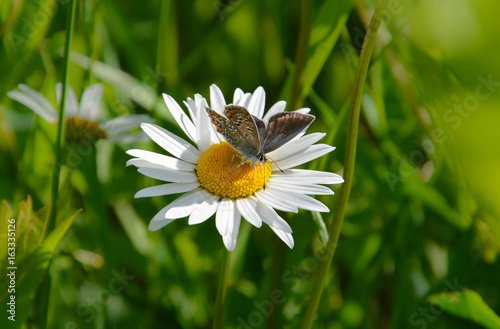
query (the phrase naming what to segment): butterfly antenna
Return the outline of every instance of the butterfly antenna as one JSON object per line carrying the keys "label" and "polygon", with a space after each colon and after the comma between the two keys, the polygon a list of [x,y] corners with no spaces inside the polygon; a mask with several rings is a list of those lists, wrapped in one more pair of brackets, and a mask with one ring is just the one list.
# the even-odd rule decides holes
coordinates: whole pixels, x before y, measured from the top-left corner
{"label": "butterfly antenna", "polygon": [[268,156],[267,156],[278,168],[281,172],[281,173],[285,173],[284,172],[273,159]]}

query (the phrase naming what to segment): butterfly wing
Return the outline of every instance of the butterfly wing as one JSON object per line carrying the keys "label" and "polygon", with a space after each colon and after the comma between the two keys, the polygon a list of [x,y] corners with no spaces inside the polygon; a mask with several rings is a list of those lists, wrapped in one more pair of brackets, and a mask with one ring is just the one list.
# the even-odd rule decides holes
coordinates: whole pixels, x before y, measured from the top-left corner
{"label": "butterfly wing", "polygon": [[239,148],[244,155],[251,156],[257,156],[261,150],[261,144],[258,127],[252,115],[244,107],[233,105],[228,105],[224,107],[224,113],[234,126],[238,129],[239,133],[238,135],[240,139]]}
{"label": "butterfly wing", "polygon": [[315,117],[311,115],[294,112],[282,112],[271,117],[267,126],[262,143],[262,148],[264,153],[272,152],[274,150],[278,148],[292,139],[305,129],[314,121]]}
{"label": "butterfly wing", "polygon": [[206,110],[211,120],[212,124],[216,126],[217,132],[223,135],[228,143],[237,149],[238,142],[241,136],[239,136],[240,134],[236,127],[229,122],[229,120],[206,106]]}
{"label": "butterfly wing", "polygon": [[265,122],[257,117],[252,115],[258,131],[260,140],[262,142],[264,139],[266,130],[266,126]]}

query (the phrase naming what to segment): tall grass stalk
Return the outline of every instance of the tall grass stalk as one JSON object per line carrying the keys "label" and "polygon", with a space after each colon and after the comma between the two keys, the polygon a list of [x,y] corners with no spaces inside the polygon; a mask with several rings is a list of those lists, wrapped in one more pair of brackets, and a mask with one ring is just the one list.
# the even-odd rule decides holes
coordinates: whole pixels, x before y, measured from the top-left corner
{"label": "tall grass stalk", "polygon": [[333,219],[328,231],[329,235],[329,240],[325,249],[325,254],[316,274],[313,290],[301,325],[301,329],[310,329],[316,316],[316,311],[321,297],[328,271],[332,262],[334,256],[347,206],[352,183],[355,161],[360,112],[361,101],[368,68],[378,32],[388,0],[379,0],[367,30],[355,74],[354,85],[349,112],[345,155],[344,176],[345,181],[340,191],[338,204],[334,214]]}
{"label": "tall grass stalk", "polygon": [[[60,171],[62,164],[62,140],[64,125],[64,116],[67,86],[72,33],[74,23],[75,9],[75,4],[76,0],[71,0],[68,10],[66,40],[65,38],[64,58],[63,77],[62,82],[63,86],[60,106],[58,127],[55,148],[55,162],[53,167],[52,180],[52,184],[50,214],[44,228],[43,238],[54,230],[56,224],[57,212],[59,200],[59,191]],[[40,313],[40,328],[47,328],[48,308],[51,284],[51,264],[50,264],[44,277],[40,289],[41,306]]]}

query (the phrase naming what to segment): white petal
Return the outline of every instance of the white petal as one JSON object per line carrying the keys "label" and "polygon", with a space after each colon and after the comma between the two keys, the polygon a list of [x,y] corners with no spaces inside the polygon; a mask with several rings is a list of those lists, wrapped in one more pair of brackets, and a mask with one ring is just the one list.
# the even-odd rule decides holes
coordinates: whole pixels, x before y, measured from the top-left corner
{"label": "white petal", "polygon": [[[279,167],[283,170],[300,165],[322,156],[332,151],[336,148],[329,145],[323,144],[316,144],[318,145],[313,145],[309,147],[309,148],[302,152],[297,153],[287,158],[277,161]],[[273,170],[279,170],[276,164],[272,163]]]}
{"label": "white petal", "polygon": [[233,95],[233,104],[238,104],[238,103],[242,96],[243,98],[244,93],[241,88],[236,88]]}
{"label": "white petal", "polygon": [[257,206],[258,201],[252,196],[247,198],[237,199],[236,202],[237,207],[242,216],[250,223],[258,228],[260,228],[262,224],[262,221],[259,215],[255,209]]}
{"label": "white petal", "polygon": [[195,116],[196,108],[196,104],[194,100],[192,98],[188,97],[186,101],[183,102],[187,108],[190,115],[192,121],[195,122],[196,114]]}
{"label": "white petal", "polygon": [[247,108],[248,108],[249,103],[252,96],[252,94],[250,93],[246,93],[241,97],[235,105],[241,106]]}
{"label": "white petal", "polygon": [[181,138],[154,124],[142,123],[141,127],[148,136],[160,146],[168,152],[177,157],[185,161],[192,163],[196,163],[200,155],[199,151],[190,144]]}
{"label": "white petal", "polygon": [[164,100],[169,110],[174,118],[178,124],[192,141],[196,142],[196,129],[193,123],[189,118],[184,112],[175,100],[170,96],[164,93],[163,95]]}
{"label": "white petal", "polygon": [[259,118],[262,118],[263,116],[265,104],[265,92],[263,88],[259,86],[253,93],[249,103],[247,109],[251,114]]}
{"label": "white petal", "polygon": [[198,181],[196,174],[189,172],[172,170],[155,168],[141,167],[138,170],[138,172],[149,177],[164,181],[170,182],[181,183],[190,183]]}
{"label": "white petal", "polygon": [[137,192],[134,197],[136,198],[147,197],[151,197],[167,195],[187,192],[195,189],[200,186],[198,182],[191,183],[172,183],[159,185],[145,188]]}
{"label": "white petal", "polygon": [[310,112],[310,108],[303,108],[299,109],[293,112],[296,112],[304,114],[308,114]]}
{"label": "white petal", "polygon": [[290,141],[267,155],[274,161],[277,162],[281,160],[303,151],[321,139],[327,134],[324,133],[313,133],[302,137],[298,139],[293,139]]}
{"label": "white petal", "polygon": [[216,218],[216,226],[219,232],[222,236],[224,244],[229,251],[233,251],[235,247],[239,230],[241,220],[241,216],[239,212],[236,207],[235,202],[229,199],[223,199],[220,203],[217,209]]}
{"label": "white petal", "polygon": [[196,121],[195,121],[197,129],[197,141],[198,148],[201,152],[205,152],[212,144],[212,138],[211,133],[213,133],[213,128],[211,127],[211,123],[208,115],[205,109],[208,105],[204,98],[198,98],[196,106]]}
{"label": "white petal", "polygon": [[105,130],[110,134],[117,134],[123,132],[127,132],[132,129],[140,126],[141,123],[152,123],[153,121],[149,115],[145,114],[132,114],[130,115],[124,115],[111,119],[100,124],[100,127]]}
{"label": "white petal", "polygon": [[226,104],[223,94],[219,88],[219,87],[214,84],[213,83],[210,87],[210,93],[211,109],[219,113],[222,113],[222,109]]}
{"label": "white petal", "polygon": [[149,168],[165,169],[165,166],[155,164],[143,159],[137,158],[132,158],[134,159],[130,159],[126,162],[126,166],[128,166],[132,165],[138,168],[146,167]]}
{"label": "white petal", "polygon": [[87,119],[91,121],[97,121],[99,116],[99,103],[102,98],[103,88],[102,84],[93,84],[85,89],[80,104],[79,117]]}
{"label": "white petal", "polygon": [[296,191],[303,194],[316,195],[332,195],[335,193],[329,188],[324,186],[312,184],[293,184],[293,182],[278,182],[269,180],[268,184],[265,188],[271,190],[275,189],[279,190],[283,192],[291,191]]}
{"label": "white petal", "polygon": [[263,119],[266,123],[268,122],[269,118],[278,113],[279,113],[283,112],[286,106],[286,101],[279,101],[270,108],[266,114]]}
{"label": "white petal", "polygon": [[294,240],[292,234],[289,233],[275,228],[273,227],[271,227],[271,228],[280,239],[285,242],[290,249],[293,249],[294,245]]}
{"label": "white petal", "polygon": [[176,219],[165,219],[165,214],[168,209],[169,209],[169,205],[165,207],[156,214],[150,222],[148,228],[151,231],[156,231],[162,228],[175,220]]}
{"label": "white petal", "polygon": [[149,151],[137,149],[131,149],[125,152],[130,155],[147,161],[151,163],[159,165],[172,170],[187,171],[194,171],[195,165],[178,159],[161,154]]}
{"label": "white petal", "polygon": [[305,210],[323,212],[329,212],[329,208],[319,201],[307,195],[296,193],[290,192],[290,190],[284,192],[276,189],[272,190],[268,189],[270,190],[265,191],[272,197],[276,199],[280,199],[283,202]]}
{"label": "white petal", "polygon": [[271,207],[266,204],[262,202],[258,202],[257,205],[256,210],[263,222],[270,226],[289,233],[292,233],[292,230],[288,223],[277,214]]}
{"label": "white petal", "polygon": [[266,189],[267,190],[262,190],[256,193],[255,195],[259,201],[265,203],[271,207],[282,211],[298,213],[298,208],[294,204],[289,202],[285,199],[281,198],[277,198],[273,192]]}
{"label": "white petal", "polygon": [[188,223],[189,225],[193,225],[198,224],[203,222],[212,216],[216,212],[219,202],[219,198],[214,195],[208,194],[207,199],[205,200],[199,205],[193,211],[190,215]]}
{"label": "white petal", "polygon": [[[66,92],[65,111],[65,117],[70,118],[77,116],[78,106],[78,102],[76,96],[72,87],[68,85],[67,88]],[[56,86],[56,91],[57,103],[59,104],[61,103],[62,95],[62,87],[63,87],[62,83],[57,83]]]}
{"label": "white petal", "polygon": [[338,184],[344,182],[342,177],[334,173],[320,171],[300,169],[289,169],[284,171],[284,173],[279,172],[273,173],[270,179],[277,182],[293,182],[293,184],[307,183],[314,184]]}
{"label": "white petal", "polygon": [[236,244],[240,226],[241,222],[241,215],[236,211],[235,210],[233,221],[234,222],[233,227],[233,231],[229,234],[225,236],[221,237],[223,238],[223,242],[227,250],[231,252],[234,251]]}
{"label": "white petal", "polygon": [[[19,85],[19,88],[23,89],[24,93],[16,90],[7,92],[9,97],[19,102],[29,108],[41,117],[46,121],[50,123],[54,124],[58,122],[58,114],[52,105],[40,94],[33,90],[27,86],[23,85]],[[30,92],[27,91],[30,90]]]}
{"label": "white petal", "polygon": [[193,191],[185,194],[180,197],[169,204],[168,208],[165,214],[165,219],[186,217],[209,197],[209,193],[203,189],[197,189]]}
{"label": "white petal", "polygon": [[232,229],[233,222],[232,219],[234,215],[234,204],[232,200],[228,199],[222,199],[219,204],[217,209],[216,220],[216,226],[221,236],[227,235]]}

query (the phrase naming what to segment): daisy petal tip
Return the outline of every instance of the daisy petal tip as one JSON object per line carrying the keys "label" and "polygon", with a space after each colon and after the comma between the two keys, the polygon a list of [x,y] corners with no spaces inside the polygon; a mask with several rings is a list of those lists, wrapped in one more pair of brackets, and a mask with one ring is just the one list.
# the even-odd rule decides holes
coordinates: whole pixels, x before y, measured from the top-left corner
{"label": "daisy petal tip", "polygon": [[130,149],[125,152],[125,153],[129,155],[134,156],[133,154],[135,149]]}
{"label": "daisy petal tip", "polygon": [[169,95],[165,93],[162,93],[162,96],[164,100],[168,107],[168,103],[173,102],[175,102],[175,100]]}
{"label": "daisy petal tip", "polygon": [[134,198],[141,198],[146,197],[149,195],[145,195],[144,192],[143,193],[141,189],[140,191],[136,192],[134,196]]}
{"label": "daisy petal tip", "polygon": [[159,230],[165,226],[170,222],[166,220],[151,220],[149,224],[148,229],[149,231],[154,232]]}
{"label": "daisy petal tip", "polygon": [[293,249],[294,245],[294,240],[292,234],[285,232],[281,230],[277,229],[271,227],[275,234],[291,249]]}
{"label": "daisy petal tip", "polygon": [[28,90],[32,90],[28,85],[24,84],[18,84],[18,88],[24,91]]}
{"label": "daisy petal tip", "polygon": [[223,242],[226,248],[229,252],[233,252],[235,248],[236,242],[235,238],[234,240],[232,236],[233,235],[225,235],[227,236],[223,236]]}

